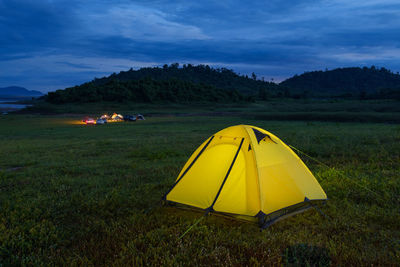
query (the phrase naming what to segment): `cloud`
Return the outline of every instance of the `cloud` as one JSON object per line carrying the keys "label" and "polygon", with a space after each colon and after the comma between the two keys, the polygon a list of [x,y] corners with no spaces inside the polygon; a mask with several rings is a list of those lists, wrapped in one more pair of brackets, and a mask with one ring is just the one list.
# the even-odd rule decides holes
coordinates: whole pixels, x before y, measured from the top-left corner
{"label": "cloud", "polygon": [[85,30],[89,32],[91,36],[119,36],[131,39],[136,40],[171,41],[175,42],[181,40],[204,40],[210,38],[204,34],[200,28],[182,23],[175,22],[168,19],[168,15],[156,9],[148,8],[133,4],[126,4],[99,11],[95,10],[85,10],[85,13],[81,14]]}
{"label": "cloud", "polygon": [[162,0],[82,0],[0,0],[0,87],[18,83],[31,89],[50,90],[81,83],[97,77],[133,67],[160,65],[173,62],[192,63],[208,63],[213,66],[231,68],[242,73],[256,72],[258,76],[280,79],[305,71],[346,66],[379,65],[399,72],[400,15],[400,2],[393,0],[374,0],[356,1],[334,0],[304,0],[284,1],[278,0],[245,2],[237,0],[216,1]]}
{"label": "cloud", "polygon": [[393,60],[398,61],[400,60],[400,48],[392,47],[394,48],[380,47],[365,47],[362,49],[343,49],[337,50],[327,54],[322,54],[321,56],[328,59],[332,59],[343,62],[354,63],[359,64],[363,62],[369,62],[376,61],[380,62],[389,61]]}

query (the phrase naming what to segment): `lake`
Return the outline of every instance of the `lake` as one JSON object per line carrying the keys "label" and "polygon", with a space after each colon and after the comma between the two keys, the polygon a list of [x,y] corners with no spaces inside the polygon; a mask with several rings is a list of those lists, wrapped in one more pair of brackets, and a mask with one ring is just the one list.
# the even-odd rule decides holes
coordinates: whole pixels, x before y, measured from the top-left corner
{"label": "lake", "polygon": [[0,98],[0,111],[3,112],[15,111],[21,109],[22,109],[28,106],[30,106],[32,105],[26,104],[12,103],[17,101],[17,99],[4,99]]}

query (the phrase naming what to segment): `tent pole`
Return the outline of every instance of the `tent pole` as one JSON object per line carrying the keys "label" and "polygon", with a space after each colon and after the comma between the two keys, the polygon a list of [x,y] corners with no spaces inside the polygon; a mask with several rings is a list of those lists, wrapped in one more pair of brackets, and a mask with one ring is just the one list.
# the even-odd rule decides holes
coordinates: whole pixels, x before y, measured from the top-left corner
{"label": "tent pole", "polygon": [[233,167],[238,155],[240,151],[245,138],[242,138],[239,146],[236,152],[232,162],[222,183],[210,207],[207,208],[208,212],[207,213],[210,211],[213,211],[213,207],[217,200],[227,179]]}
{"label": "tent pole", "polygon": [[184,176],[190,169],[201,155],[206,149],[209,144],[210,144],[214,137],[213,135],[201,150],[191,163],[187,168],[182,174],[168,191],[163,195],[162,200],[166,200],[167,195],[171,192],[174,188],[181,180]]}

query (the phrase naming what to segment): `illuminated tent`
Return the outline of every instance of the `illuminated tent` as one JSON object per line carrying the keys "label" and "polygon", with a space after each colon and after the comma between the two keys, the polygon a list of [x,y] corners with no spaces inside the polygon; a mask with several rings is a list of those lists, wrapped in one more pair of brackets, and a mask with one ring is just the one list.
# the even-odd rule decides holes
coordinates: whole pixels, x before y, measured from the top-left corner
{"label": "illuminated tent", "polygon": [[246,125],[239,125],[230,127],[220,131],[209,138],[193,153],[183,168],[171,189],[162,198],[168,202],[179,203],[200,209],[206,212],[213,212],[252,221],[258,221],[261,227],[265,228],[277,221],[288,216],[301,212],[326,200],[327,196],[311,172],[296,154],[276,136],[260,128]]}
{"label": "illuminated tent", "polygon": [[114,113],[111,117],[112,120],[123,120],[123,116],[120,114]]}

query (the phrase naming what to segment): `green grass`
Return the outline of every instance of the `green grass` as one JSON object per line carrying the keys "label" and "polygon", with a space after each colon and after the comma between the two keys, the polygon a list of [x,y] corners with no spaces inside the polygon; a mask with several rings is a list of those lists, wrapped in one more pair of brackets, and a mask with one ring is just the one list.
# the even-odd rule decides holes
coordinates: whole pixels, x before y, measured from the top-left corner
{"label": "green grass", "polygon": [[[17,265],[182,265],[277,265],[281,264],[390,265],[400,265],[400,128],[399,124],[320,122],[257,120],[241,115],[237,117],[151,117],[147,120],[134,123],[116,123],[99,126],[88,126],[72,124],[77,117],[66,116],[8,115],[0,118],[0,266]],[[146,214],[173,183],[181,168],[194,150],[208,137],[219,130],[234,124],[251,124],[267,129],[286,142],[333,167],[329,169],[303,158],[329,196],[328,204],[321,210],[331,218],[326,220],[313,209],[277,223],[262,232],[255,225],[213,216],[208,217],[196,226],[180,241],[179,236],[203,214],[169,207],[157,207]]]}

